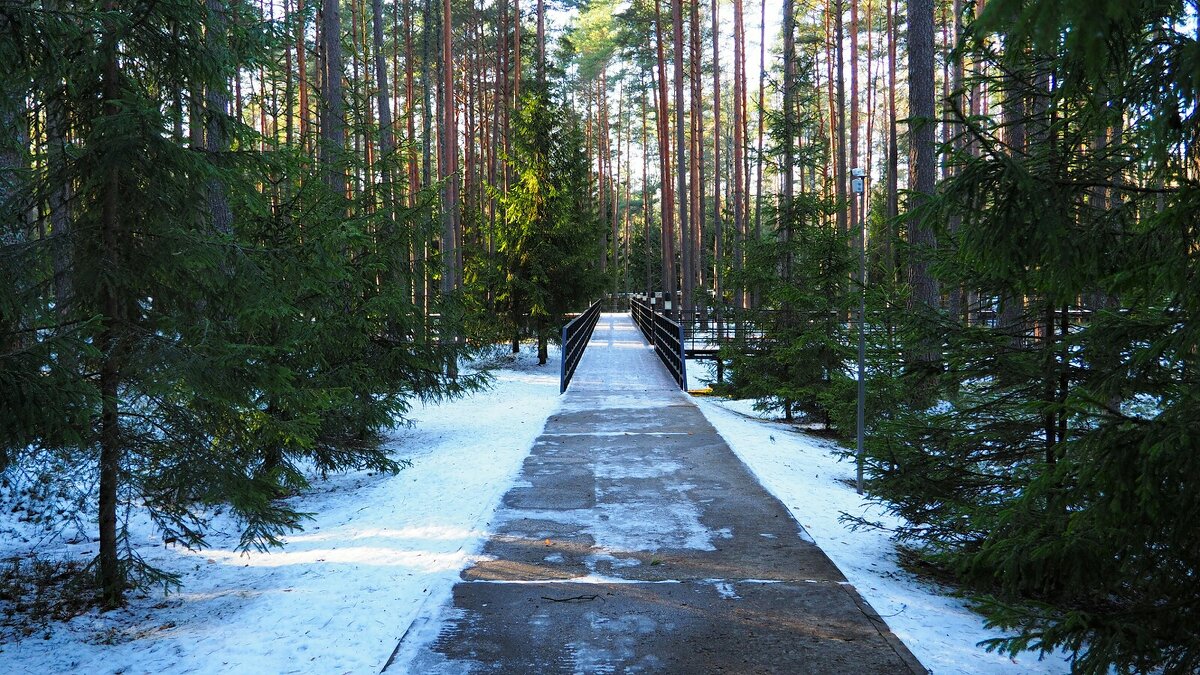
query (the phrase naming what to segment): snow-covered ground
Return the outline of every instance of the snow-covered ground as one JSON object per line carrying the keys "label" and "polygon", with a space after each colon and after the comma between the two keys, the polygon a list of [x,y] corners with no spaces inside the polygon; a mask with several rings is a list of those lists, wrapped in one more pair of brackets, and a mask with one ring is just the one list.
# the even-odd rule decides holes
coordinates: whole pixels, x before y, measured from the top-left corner
{"label": "snow-covered ground", "polygon": [[1061,655],[1050,655],[1040,660],[1035,652],[1023,654],[1014,659],[986,651],[976,643],[1003,635],[997,631],[985,629],[982,617],[970,610],[964,600],[950,595],[950,591],[918,578],[900,567],[894,544],[885,531],[870,529],[852,530],[838,519],[845,513],[893,528],[898,520],[857,494],[853,487],[854,464],[839,460],[837,445],[796,431],[792,426],[761,420],[749,401],[731,401],[700,397],[695,399],[706,417],[767,490],[779,498],[860,593],[884,619],[892,630],[934,675],[950,674],[1069,673],[1071,664]]}
{"label": "snow-covered ground", "polygon": [[[428,597],[442,598],[481,546],[497,502],[513,483],[523,460],[549,415],[558,408],[558,354],[543,368],[528,351],[516,362],[495,372],[494,387],[463,399],[413,410],[414,427],[396,432],[390,442],[397,458],[412,460],[412,466],[394,476],[357,472],[316,480],[312,491],[293,500],[295,509],[317,513],[304,532],[289,536],[285,548],[265,554],[238,555],[233,524],[210,539],[211,548],[195,553],[164,546],[144,523],[131,527],[140,553],[157,566],[182,574],[183,589],[164,597],[160,591],[132,599],[126,608],[105,613],[93,611],[13,643],[0,641],[0,673],[378,673]],[[28,548],[11,521],[0,523],[0,558],[8,558]],[[48,544],[44,555],[95,555],[91,537],[76,545]]]}

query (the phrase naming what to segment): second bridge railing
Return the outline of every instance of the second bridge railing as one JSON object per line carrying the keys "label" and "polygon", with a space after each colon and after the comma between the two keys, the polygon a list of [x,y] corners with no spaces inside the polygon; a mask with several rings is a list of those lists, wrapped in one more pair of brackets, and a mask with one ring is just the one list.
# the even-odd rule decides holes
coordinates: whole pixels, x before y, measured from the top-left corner
{"label": "second bridge railing", "polygon": [[653,310],[649,304],[637,297],[630,297],[630,308],[633,319],[681,389],[687,390],[685,343],[683,329],[680,324]]}

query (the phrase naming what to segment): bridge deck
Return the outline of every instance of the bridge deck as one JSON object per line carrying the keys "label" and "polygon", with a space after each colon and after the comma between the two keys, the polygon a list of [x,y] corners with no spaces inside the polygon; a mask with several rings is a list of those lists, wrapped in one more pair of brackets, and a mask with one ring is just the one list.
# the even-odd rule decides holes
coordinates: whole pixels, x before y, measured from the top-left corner
{"label": "bridge deck", "polygon": [[493,532],[483,551],[485,559],[463,572],[449,602],[415,623],[397,649],[390,671],[418,673],[569,673],[666,672],[891,673],[924,671],[782,505],[761,487],[687,396],[676,387],[627,315],[603,314],[572,383],[526,460],[521,475],[491,521]]}

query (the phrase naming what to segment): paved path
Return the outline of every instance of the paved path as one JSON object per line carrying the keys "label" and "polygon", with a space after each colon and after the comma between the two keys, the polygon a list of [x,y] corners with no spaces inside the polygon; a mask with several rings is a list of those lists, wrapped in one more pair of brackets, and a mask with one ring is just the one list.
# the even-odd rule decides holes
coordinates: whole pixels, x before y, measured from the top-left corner
{"label": "paved path", "polygon": [[784,508],[760,486],[687,396],[676,388],[627,315],[604,314],[598,324],[559,412],[552,416],[491,523],[493,533],[483,551],[487,559],[464,571],[446,606],[428,609],[398,645],[388,672],[429,673],[854,673],[919,673],[925,671]]}

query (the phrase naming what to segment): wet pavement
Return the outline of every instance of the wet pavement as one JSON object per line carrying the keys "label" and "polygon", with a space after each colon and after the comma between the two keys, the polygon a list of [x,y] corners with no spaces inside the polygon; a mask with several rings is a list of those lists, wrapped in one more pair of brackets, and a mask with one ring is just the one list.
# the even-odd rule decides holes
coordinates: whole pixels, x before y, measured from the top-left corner
{"label": "wet pavement", "polygon": [[464,571],[446,604],[428,607],[399,643],[387,673],[924,673],[922,667],[778,501],[762,488],[686,395],[677,388],[626,314],[603,314],[558,412],[551,416],[492,521],[482,560]]}

